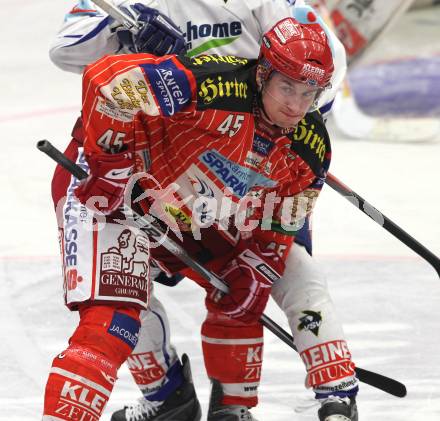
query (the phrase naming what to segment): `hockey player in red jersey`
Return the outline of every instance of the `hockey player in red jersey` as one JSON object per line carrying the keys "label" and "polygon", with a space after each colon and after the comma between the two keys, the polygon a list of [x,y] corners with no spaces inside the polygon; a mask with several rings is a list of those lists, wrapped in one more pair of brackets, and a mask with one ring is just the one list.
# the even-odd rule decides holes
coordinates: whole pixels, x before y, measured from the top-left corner
{"label": "hockey player in red jersey", "polygon": [[[142,205],[155,209],[162,218],[177,218],[185,246],[195,259],[202,258],[208,267],[219,274],[230,287],[230,295],[224,296],[206,284],[208,314],[202,329],[206,370],[214,383],[208,421],[253,419],[247,408],[257,405],[257,391],[261,373],[263,341],[259,318],[271,293],[288,316],[292,306],[304,305],[307,309],[315,303],[291,302],[293,294],[305,292],[286,278],[285,265],[296,231],[310,212],[322,186],[330,161],[330,142],[319,113],[311,112],[319,96],[328,86],[333,69],[332,57],[325,34],[318,25],[302,25],[289,18],[280,22],[264,36],[259,61],[233,57],[205,56],[190,58],[182,56],[155,57],[147,54],[107,57],[86,68],[83,81],[84,155],[74,142],[66,153],[89,168],[90,175],[84,184],[69,187],[85,206],[82,212],[95,220],[91,241],[94,247],[92,279],[85,279],[72,267],[67,298],[69,306],[80,309],[80,324],[70,340],[68,349],[55,359],[46,388],[45,419],[98,419],[110,395],[117,370],[136,344],[139,327],[139,309],[151,300],[151,290],[144,272],[125,271],[125,276],[117,276],[139,251],[146,250],[170,272],[186,270],[180,262],[159,247],[148,250],[148,239],[136,235],[130,253],[122,251],[129,248],[132,231],[115,223],[131,173],[148,173],[139,181],[146,191],[154,192]],[[311,332],[310,336],[296,342],[308,372],[307,383],[323,402],[320,412],[320,420],[357,419],[354,397],[358,389],[350,354],[341,334],[328,341],[317,334],[323,321],[319,313],[303,309],[299,331]],[[245,222],[234,218],[248,204]],[[105,239],[109,224],[113,231],[113,244]],[[71,262],[76,259],[78,247],[71,246]],[[69,242],[78,240],[72,229]],[[72,209],[65,205],[64,214]]]}

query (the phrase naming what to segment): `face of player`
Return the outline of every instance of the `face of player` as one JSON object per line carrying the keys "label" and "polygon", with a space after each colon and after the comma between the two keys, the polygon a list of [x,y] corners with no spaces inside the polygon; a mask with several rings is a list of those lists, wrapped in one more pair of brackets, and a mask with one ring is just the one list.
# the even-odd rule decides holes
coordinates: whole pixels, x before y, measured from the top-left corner
{"label": "face of player", "polygon": [[280,73],[275,72],[264,84],[262,92],[262,100],[265,114],[271,123],[283,128],[287,128],[296,126],[309,110],[313,104],[320,89],[296,81]]}

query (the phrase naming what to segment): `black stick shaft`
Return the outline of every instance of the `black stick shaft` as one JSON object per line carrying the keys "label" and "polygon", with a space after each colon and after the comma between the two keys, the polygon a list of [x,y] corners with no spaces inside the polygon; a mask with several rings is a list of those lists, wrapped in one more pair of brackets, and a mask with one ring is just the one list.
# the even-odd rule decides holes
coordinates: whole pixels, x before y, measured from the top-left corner
{"label": "black stick shaft", "polygon": [[433,266],[440,278],[440,259],[428,249],[386,216],[378,210],[363,198],[331,174],[328,174],[326,182],[330,187],[339,193],[355,206],[359,208],[364,213],[407,246]]}
{"label": "black stick shaft", "polygon": [[83,169],[74,163],[69,159],[61,152],[52,145],[49,141],[45,140],[41,140],[37,142],[37,148],[41,151],[45,153],[69,172],[78,179],[84,179],[89,175]]}
{"label": "black stick shaft", "polygon": [[[178,244],[167,236],[162,239],[162,245],[169,251],[174,254],[190,267],[202,276],[214,286],[224,292],[227,292],[225,285],[220,279],[195,260]],[[395,380],[377,373],[356,367],[356,374],[359,380],[363,382],[386,392],[397,397],[402,397],[406,396],[406,386]],[[84,179],[88,174],[54,147],[51,143],[46,140],[42,140],[37,143],[37,148],[49,156],[78,179]],[[269,330],[291,348],[298,352],[292,336],[280,326],[267,316],[263,314],[259,321]],[[139,229],[148,230],[147,235],[164,235],[154,222],[154,216],[148,214],[144,216],[138,215],[132,208],[131,211],[136,217],[135,222]]]}

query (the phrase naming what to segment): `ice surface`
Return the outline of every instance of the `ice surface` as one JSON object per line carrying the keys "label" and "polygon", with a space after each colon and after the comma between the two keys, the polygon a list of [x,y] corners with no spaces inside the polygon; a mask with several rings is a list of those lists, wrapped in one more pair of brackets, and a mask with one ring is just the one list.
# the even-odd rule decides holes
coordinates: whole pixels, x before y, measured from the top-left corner
{"label": "ice surface", "polygon": [[[0,104],[0,127],[2,135],[0,182],[2,194],[0,256],[0,420],[17,421],[37,420],[41,417],[44,386],[52,358],[63,349],[77,322],[77,314],[68,312],[63,306],[56,226],[50,196],[50,182],[54,164],[34,148],[36,141],[46,137],[61,149],[68,143],[71,128],[80,106],[80,77],[60,71],[50,63],[47,54],[49,42],[68,7],[64,2],[21,0],[19,10],[13,2],[2,1],[2,12],[8,19],[2,19],[2,100]],[[316,256],[327,276],[333,297],[337,304],[354,357],[359,366],[391,376],[405,383],[409,392],[405,399],[397,399],[363,384],[359,398],[361,420],[386,419],[390,421],[439,421],[440,414],[440,279],[430,266],[329,188],[325,188],[317,206],[314,224]],[[334,139],[333,173],[438,255],[440,251],[440,229],[438,217],[440,207],[439,170],[440,142],[415,145],[389,144]],[[312,404],[311,394],[303,388],[304,372],[298,356],[268,332],[260,404],[254,412],[260,421],[315,420],[316,406],[299,413],[294,410]],[[199,331],[203,315],[203,292],[189,281],[173,289],[158,287],[158,294],[168,308],[171,321],[173,340],[179,351],[190,353],[198,393],[205,409],[208,401],[208,384],[203,367]],[[124,366],[103,419],[108,420],[112,412],[140,395]],[[430,55],[434,47],[424,38],[415,49],[401,52],[391,43],[384,52],[387,56]],[[287,323],[273,303],[266,311],[287,329]],[[403,36],[397,31],[391,37],[394,43]],[[439,36],[431,42],[438,44]]]}

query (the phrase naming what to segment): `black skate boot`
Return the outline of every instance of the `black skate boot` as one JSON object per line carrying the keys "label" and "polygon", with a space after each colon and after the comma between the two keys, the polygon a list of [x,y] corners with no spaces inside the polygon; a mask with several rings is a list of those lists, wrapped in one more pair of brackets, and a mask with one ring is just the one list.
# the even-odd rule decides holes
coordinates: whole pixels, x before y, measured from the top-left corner
{"label": "black skate boot", "polygon": [[257,421],[252,415],[249,410],[246,406],[234,405],[221,405],[221,401],[223,397],[223,392],[221,384],[216,380],[212,378],[212,386],[207,421]]}
{"label": "black skate boot", "polygon": [[148,400],[141,398],[137,404],[128,406],[123,409],[116,412],[112,415],[111,421],[201,421],[201,408],[193,384],[189,360],[187,355],[183,353],[182,360],[184,381],[180,387],[164,401],[157,402]]}
{"label": "black skate boot", "polygon": [[321,400],[321,407],[318,411],[319,421],[358,421],[358,415],[356,402],[354,397],[344,397],[344,398],[333,396],[328,397],[328,398]]}

